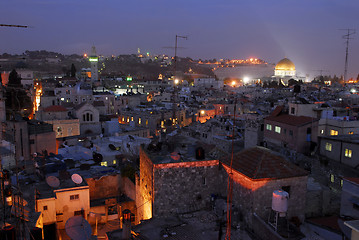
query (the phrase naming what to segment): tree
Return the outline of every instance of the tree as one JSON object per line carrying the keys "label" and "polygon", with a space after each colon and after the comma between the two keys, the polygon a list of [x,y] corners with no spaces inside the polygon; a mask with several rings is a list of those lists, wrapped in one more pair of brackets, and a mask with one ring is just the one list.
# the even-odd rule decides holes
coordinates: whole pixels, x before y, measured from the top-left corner
{"label": "tree", "polygon": [[12,115],[16,113],[20,113],[23,112],[23,114],[26,118],[30,113],[31,115],[33,105],[30,97],[28,96],[21,83],[21,78],[20,78],[15,70],[13,70],[9,75],[9,80],[8,84],[5,89],[6,91],[6,97],[5,104],[8,116]]}
{"label": "tree", "polygon": [[9,76],[8,86],[13,87],[20,87],[21,85],[21,77],[18,76],[18,74],[14,68],[10,73]]}
{"label": "tree", "polygon": [[76,68],[74,64],[71,65],[71,71],[70,69],[71,73],[71,77],[75,77],[76,75]]}

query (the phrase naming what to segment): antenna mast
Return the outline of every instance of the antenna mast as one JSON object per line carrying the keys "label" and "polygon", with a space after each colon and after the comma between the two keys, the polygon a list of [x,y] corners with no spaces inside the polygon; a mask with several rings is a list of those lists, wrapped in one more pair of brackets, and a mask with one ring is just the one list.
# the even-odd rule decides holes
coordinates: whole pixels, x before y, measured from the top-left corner
{"label": "antenna mast", "polygon": [[356,31],[355,29],[339,29],[347,32],[346,34],[342,36],[346,41],[346,54],[345,59],[344,76],[344,83],[347,79],[347,75],[348,61],[349,44],[349,40],[354,38],[351,38],[351,35],[353,35],[357,32]]}
{"label": "antenna mast", "polygon": [[177,99],[177,85],[179,84],[179,80],[177,78],[177,48],[178,38],[181,38],[187,40],[187,36],[184,36],[176,35],[175,42],[175,48],[174,65],[174,77],[173,81],[174,85],[173,94],[173,110],[172,123],[175,124],[177,123],[176,117]]}

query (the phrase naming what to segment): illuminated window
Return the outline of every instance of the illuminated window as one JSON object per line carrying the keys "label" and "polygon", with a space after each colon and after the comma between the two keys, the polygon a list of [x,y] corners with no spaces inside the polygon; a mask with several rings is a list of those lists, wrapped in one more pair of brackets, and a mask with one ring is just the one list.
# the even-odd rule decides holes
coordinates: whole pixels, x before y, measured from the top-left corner
{"label": "illuminated window", "polygon": [[275,126],[275,132],[280,134],[281,130],[281,127],[277,126]]}
{"label": "illuminated window", "polygon": [[117,161],[115,160],[113,160],[113,164],[115,165]]}
{"label": "illuminated window", "polygon": [[332,144],[327,142],[325,146],[325,149],[328,151],[332,151]]}
{"label": "illuminated window", "polygon": [[268,124],[267,123],[266,128],[267,130],[271,131],[272,129],[272,125]]}
{"label": "illuminated window", "polygon": [[333,184],[335,180],[335,178],[333,174],[332,174],[330,174],[330,180]]}
{"label": "illuminated window", "polygon": [[343,185],[343,180],[341,178],[340,182],[341,188]]}
{"label": "illuminated window", "polygon": [[122,122],[125,122],[125,118],[123,116],[122,118]]}
{"label": "illuminated window", "polygon": [[345,149],[345,157],[351,158],[352,156],[352,150],[348,149]]}
{"label": "illuminated window", "polygon": [[148,120],[146,120],[146,127],[148,124]]}
{"label": "illuminated window", "polygon": [[127,117],[127,122],[129,122],[129,117]]}
{"label": "illuminated window", "polygon": [[338,135],[338,131],[332,129],[330,132],[330,135]]}
{"label": "illuminated window", "polygon": [[141,125],[141,118],[138,119],[138,124]]}
{"label": "illuminated window", "polygon": [[319,132],[323,135],[324,134],[324,130],[323,129]]}
{"label": "illuminated window", "polygon": [[79,198],[79,194],[74,194],[76,195],[70,195],[70,200],[78,200]]}
{"label": "illuminated window", "polygon": [[355,132],[351,131],[347,133],[350,135],[353,135],[354,133]]}
{"label": "illuminated window", "polygon": [[101,166],[107,166],[107,162],[101,162]]}
{"label": "illuminated window", "polygon": [[131,121],[133,121],[133,119],[135,118],[131,117]]}

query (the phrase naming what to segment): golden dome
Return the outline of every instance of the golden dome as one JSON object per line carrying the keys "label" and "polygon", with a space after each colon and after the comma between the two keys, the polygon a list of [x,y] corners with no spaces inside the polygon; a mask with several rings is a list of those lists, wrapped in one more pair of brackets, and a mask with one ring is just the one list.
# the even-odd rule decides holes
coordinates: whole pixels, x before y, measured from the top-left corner
{"label": "golden dome", "polygon": [[293,62],[287,58],[283,58],[285,59],[280,60],[275,67],[275,70],[294,71],[295,71],[295,66]]}

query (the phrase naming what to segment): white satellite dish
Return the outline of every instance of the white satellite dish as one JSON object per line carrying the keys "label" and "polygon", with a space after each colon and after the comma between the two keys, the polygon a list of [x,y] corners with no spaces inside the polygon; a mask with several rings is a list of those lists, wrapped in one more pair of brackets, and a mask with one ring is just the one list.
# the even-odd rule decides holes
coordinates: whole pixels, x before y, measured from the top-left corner
{"label": "white satellite dish", "polygon": [[80,175],[75,173],[76,174],[72,174],[71,178],[73,182],[77,184],[81,184],[83,180],[81,176]]}
{"label": "white satellite dish", "polygon": [[46,179],[47,184],[51,187],[54,188],[56,188],[60,186],[60,181],[57,177],[53,176],[48,176]]}

